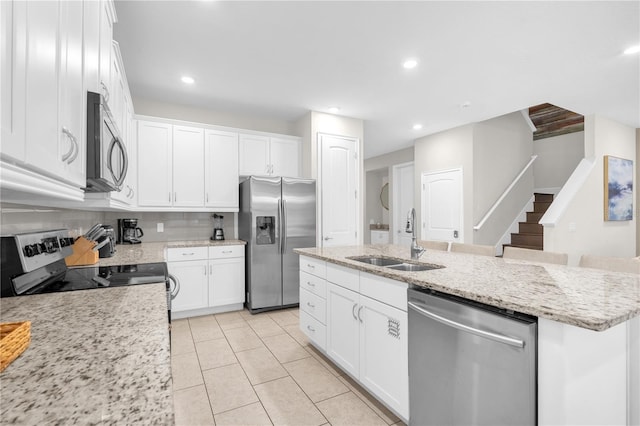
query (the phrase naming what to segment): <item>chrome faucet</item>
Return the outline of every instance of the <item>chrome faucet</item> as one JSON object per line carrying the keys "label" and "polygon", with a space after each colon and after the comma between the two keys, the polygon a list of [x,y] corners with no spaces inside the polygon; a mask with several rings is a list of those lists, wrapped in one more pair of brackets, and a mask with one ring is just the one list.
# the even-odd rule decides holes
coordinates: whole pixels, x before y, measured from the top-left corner
{"label": "chrome faucet", "polygon": [[415,208],[412,208],[407,215],[407,220],[405,232],[412,233],[412,241],[410,249],[412,259],[418,259],[425,251],[425,249],[417,244],[417,240],[415,226],[415,217],[416,215]]}

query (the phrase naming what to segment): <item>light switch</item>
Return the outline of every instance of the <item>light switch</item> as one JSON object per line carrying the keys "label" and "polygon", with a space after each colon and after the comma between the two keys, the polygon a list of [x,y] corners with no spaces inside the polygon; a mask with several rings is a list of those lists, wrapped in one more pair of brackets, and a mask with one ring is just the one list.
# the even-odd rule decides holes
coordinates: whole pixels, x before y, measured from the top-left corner
{"label": "light switch", "polygon": [[164,224],[162,223],[157,223],[157,232],[160,233],[164,232]]}

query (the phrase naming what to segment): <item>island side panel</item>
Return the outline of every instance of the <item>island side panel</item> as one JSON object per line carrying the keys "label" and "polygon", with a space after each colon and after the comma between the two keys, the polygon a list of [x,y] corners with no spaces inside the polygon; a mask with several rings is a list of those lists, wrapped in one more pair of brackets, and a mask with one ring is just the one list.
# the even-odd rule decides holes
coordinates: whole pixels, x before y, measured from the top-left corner
{"label": "island side panel", "polygon": [[592,331],[539,317],[538,328],[538,425],[576,424],[585,425],[627,425],[628,408],[631,404],[628,388],[628,321],[601,332]]}

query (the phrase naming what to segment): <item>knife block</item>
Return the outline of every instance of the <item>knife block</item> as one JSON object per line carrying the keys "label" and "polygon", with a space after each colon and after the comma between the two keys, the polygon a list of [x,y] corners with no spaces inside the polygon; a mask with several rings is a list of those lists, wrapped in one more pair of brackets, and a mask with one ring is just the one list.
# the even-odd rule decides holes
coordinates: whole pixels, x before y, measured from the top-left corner
{"label": "knife block", "polygon": [[93,250],[97,243],[90,241],[83,237],[79,237],[72,246],[73,253],[65,258],[65,262],[67,266],[73,266],[92,265],[98,262],[99,258],[99,253]]}

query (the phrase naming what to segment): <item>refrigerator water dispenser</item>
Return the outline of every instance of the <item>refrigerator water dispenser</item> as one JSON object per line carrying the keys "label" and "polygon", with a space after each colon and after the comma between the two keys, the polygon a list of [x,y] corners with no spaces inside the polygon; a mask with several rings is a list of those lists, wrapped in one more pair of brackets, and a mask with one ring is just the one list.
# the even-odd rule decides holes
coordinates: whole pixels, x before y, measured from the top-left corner
{"label": "refrigerator water dispenser", "polygon": [[256,216],[256,244],[259,245],[271,244],[275,244],[275,216]]}

